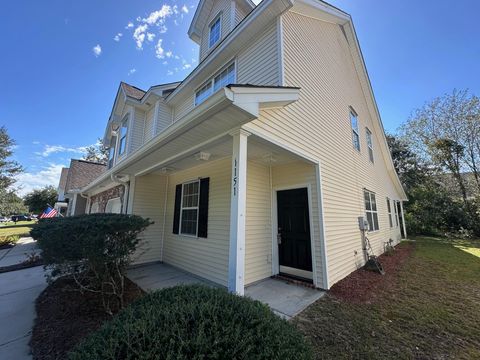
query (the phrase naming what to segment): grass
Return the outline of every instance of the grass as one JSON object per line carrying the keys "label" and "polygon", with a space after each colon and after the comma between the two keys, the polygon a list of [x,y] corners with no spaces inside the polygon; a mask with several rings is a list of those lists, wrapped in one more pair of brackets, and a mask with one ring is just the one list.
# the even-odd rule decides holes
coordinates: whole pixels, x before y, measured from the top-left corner
{"label": "grass", "polygon": [[327,296],[314,304],[293,321],[315,346],[315,356],[319,359],[463,359],[480,358],[480,240],[450,240],[428,237],[418,237],[413,254],[399,274],[397,284],[381,295],[381,300],[373,304],[352,304],[340,301],[331,296]]}
{"label": "grass", "polygon": [[12,222],[7,223],[4,225],[0,226],[0,237],[4,237],[14,235],[16,235],[20,237],[25,237],[30,236],[30,231],[32,228],[36,223],[35,221],[31,221],[27,222],[18,222],[16,225]]}

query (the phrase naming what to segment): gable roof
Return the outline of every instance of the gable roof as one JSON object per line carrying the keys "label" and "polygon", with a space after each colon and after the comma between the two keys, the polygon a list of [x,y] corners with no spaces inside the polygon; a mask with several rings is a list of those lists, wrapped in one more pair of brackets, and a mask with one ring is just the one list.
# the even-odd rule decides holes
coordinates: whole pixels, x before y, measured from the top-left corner
{"label": "gable roof", "polygon": [[122,81],[120,85],[124,92],[126,96],[139,100],[143,98],[143,97],[146,93],[146,91],[132,85],[126,83]]}
{"label": "gable roof", "polygon": [[68,170],[68,174],[66,179],[65,190],[66,193],[81,189],[89,184],[107,170],[107,166],[99,163],[82,160],[71,159],[70,166]]}
{"label": "gable roof", "polygon": [[67,179],[69,170],[69,168],[62,168],[61,173],[61,174],[58,187],[60,189],[65,190],[66,186]]}
{"label": "gable roof", "polygon": [[[213,7],[215,1],[219,0],[200,0],[189,28],[188,33],[189,37],[199,45],[201,41],[202,32],[207,23],[208,17]],[[234,0],[236,4],[241,6],[249,12],[256,7],[254,3],[250,0]]]}

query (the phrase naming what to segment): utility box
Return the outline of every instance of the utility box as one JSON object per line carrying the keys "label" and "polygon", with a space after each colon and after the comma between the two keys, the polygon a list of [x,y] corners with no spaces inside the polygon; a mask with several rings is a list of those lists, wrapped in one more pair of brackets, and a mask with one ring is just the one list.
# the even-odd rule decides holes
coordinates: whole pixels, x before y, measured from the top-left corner
{"label": "utility box", "polygon": [[363,231],[368,231],[369,227],[369,224],[366,218],[362,216],[360,216],[359,218],[358,216],[359,229]]}

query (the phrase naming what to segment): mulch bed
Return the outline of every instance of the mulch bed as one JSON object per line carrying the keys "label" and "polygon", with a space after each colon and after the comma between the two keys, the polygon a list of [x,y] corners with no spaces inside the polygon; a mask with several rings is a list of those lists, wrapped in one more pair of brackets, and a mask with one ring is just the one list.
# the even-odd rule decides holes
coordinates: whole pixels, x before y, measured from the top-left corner
{"label": "mulch bed", "polygon": [[0,273],[2,273],[19,270],[25,269],[33,267],[40,266],[44,264],[43,259],[40,258],[33,261],[27,261],[17,264],[1,267],[0,268]]}
{"label": "mulch bed", "polygon": [[[81,293],[71,290],[74,282],[70,279],[60,278],[46,288],[36,300],[36,310],[37,314],[30,344],[34,360],[43,360],[66,359],[69,351],[85,337],[100,327],[103,323],[112,318],[103,309],[101,298],[97,294],[89,293]],[[126,278],[126,305],[145,295],[143,290]]]}
{"label": "mulch bed", "polygon": [[332,286],[329,292],[329,294],[342,301],[359,304],[369,304],[377,302],[382,299],[382,294],[396,284],[400,271],[414,250],[414,243],[404,243],[400,246],[396,246],[393,255],[388,255],[384,254],[379,257],[380,262],[385,270],[385,275],[370,271],[361,268],[355,271],[348,276]]}

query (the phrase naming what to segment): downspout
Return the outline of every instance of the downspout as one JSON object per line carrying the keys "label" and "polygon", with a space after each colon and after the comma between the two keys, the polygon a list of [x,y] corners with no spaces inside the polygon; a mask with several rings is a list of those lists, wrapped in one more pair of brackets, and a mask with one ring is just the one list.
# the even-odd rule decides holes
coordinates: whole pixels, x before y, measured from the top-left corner
{"label": "downspout", "polygon": [[123,175],[127,177],[127,180],[121,180],[117,177],[122,175],[112,173],[111,175],[111,179],[113,182],[124,186],[124,194],[123,198],[124,200],[122,204],[122,213],[126,213],[127,209],[129,193],[129,176],[127,175]]}

